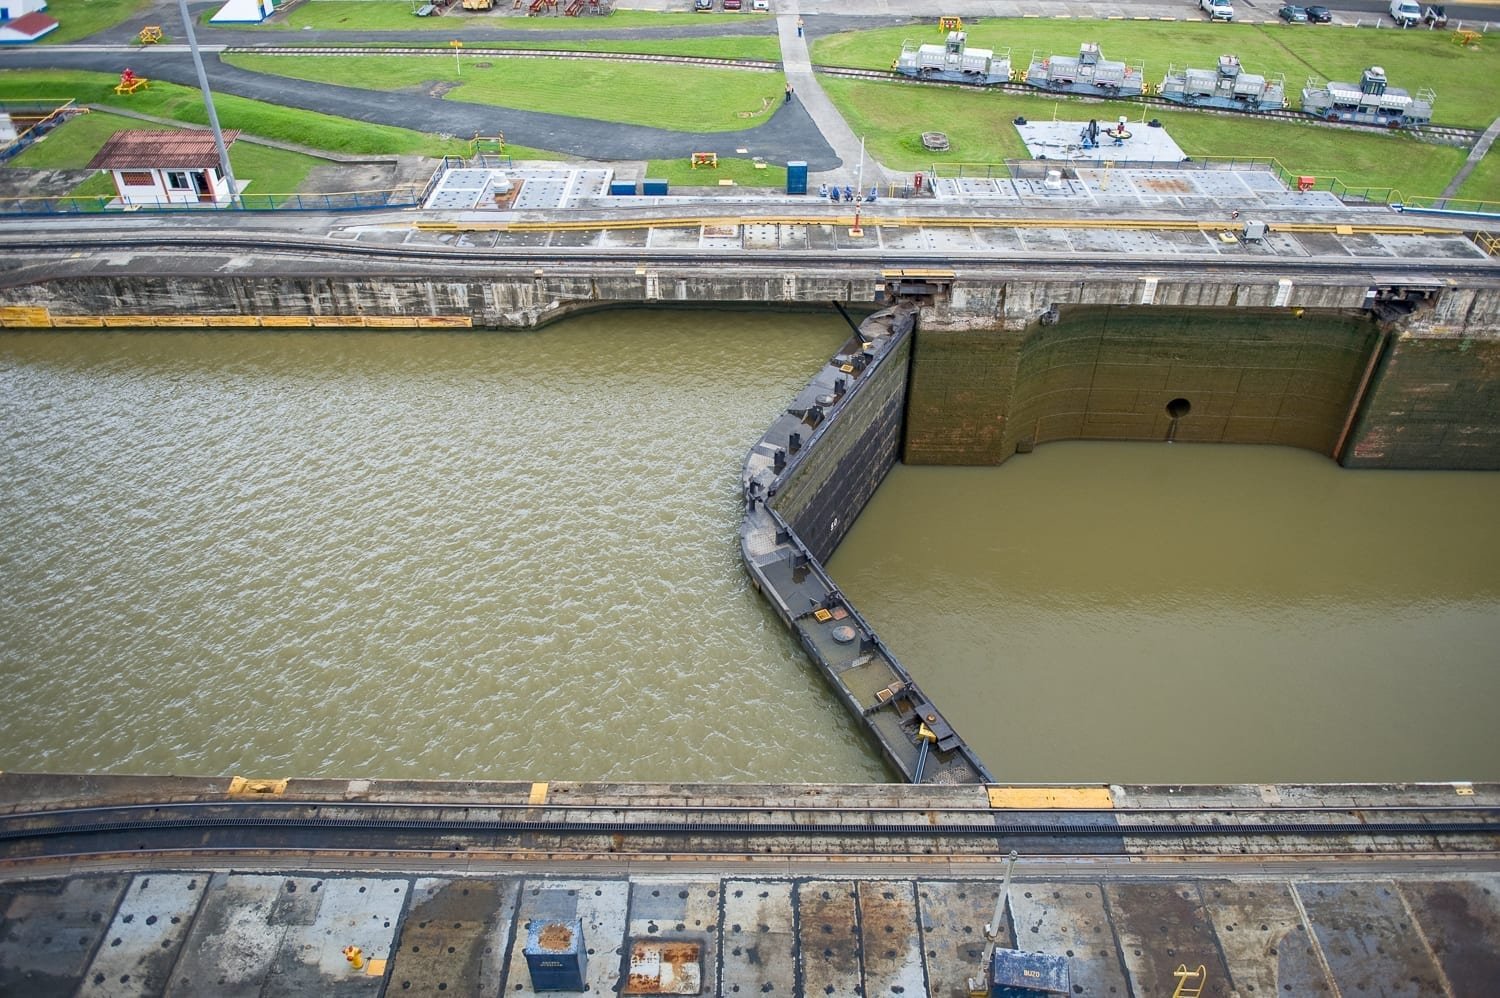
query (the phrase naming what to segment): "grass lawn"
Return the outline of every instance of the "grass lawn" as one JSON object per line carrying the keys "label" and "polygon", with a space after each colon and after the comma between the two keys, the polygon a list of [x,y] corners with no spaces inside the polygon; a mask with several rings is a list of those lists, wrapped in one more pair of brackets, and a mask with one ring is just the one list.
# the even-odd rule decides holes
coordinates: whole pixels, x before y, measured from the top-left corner
{"label": "grass lawn", "polygon": [[[281,107],[228,95],[216,95],[215,101],[222,127],[237,128],[258,136],[292,142],[331,152],[358,154],[464,155],[468,143],[425,133]],[[0,70],[0,99],[16,100],[73,98],[79,102],[126,108],[193,124],[207,124],[199,90],[158,81],[128,97],[113,93],[118,76],[80,71]]]}
{"label": "grass lawn", "polygon": [[[152,0],[49,0],[45,13],[57,19],[60,27],[38,40],[38,44],[55,44],[73,42],[120,23],[131,19],[147,10],[151,6]],[[177,9],[173,8],[171,20],[161,25],[165,34],[181,33],[181,25],[177,21]],[[147,24],[147,18],[140,17],[140,26]]]}
{"label": "grass lawn", "polygon": [[666,179],[674,189],[680,187],[716,187],[720,180],[733,180],[738,186],[760,188],[786,188],[786,170],[784,165],[769,164],[763,169],[756,169],[752,160],[721,157],[717,169],[698,168],[694,170],[687,159],[652,160],[647,163],[646,176],[653,179]]}
{"label": "grass lawn", "polygon": [[[1104,123],[1118,114],[1118,102],[1067,100],[964,89],[838,79],[824,76],[820,81],[857,135],[866,136],[871,152],[887,166],[906,172],[930,169],[934,164],[995,163],[1008,158],[1029,158],[1011,121],[1020,114],[1032,119],[1099,120]],[[1250,120],[1237,116],[1151,110],[1186,154],[1195,157],[1275,158],[1293,173],[1337,178],[1350,187],[1397,187],[1405,196],[1439,193],[1464,162],[1464,150],[1422,143],[1401,132],[1353,132],[1306,124]],[[952,150],[936,155],[922,148],[920,134],[927,130],[946,131]]]}
{"label": "grass lawn", "polygon": [[[525,17],[455,10],[442,16],[419,18],[412,13],[420,4],[406,0],[309,0],[288,12],[279,14],[257,28],[296,30],[429,30],[461,33],[464,29],[479,28],[501,30],[558,30],[577,29],[588,30],[675,26],[687,24],[701,24],[715,15],[627,10],[618,10],[608,16],[535,16]],[[768,15],[747,14],[739,16],[767,19]],[[496,0],[497,10],[505,0]]]}
{"label": "grass lawn", "polygon": [[[1271,76],[1284,73],[1290,102],[1296,108],[1308,76],[1357,82],[1361,71],[1371,65],[1383,66],[1392,85],[1413,92],[1425,87],[1437,91],[1433,120],[1439,123],[1483,128],[1500,113],[1500,46],[1484,44],[1474,50],[1454,45],[1451,32],[1377,30],[1304,25],[1268,25],[1109,21],[1081,23],[1028,19],[999,19],[965,24],[970,46],[1011,50],[1012,69],[1024,74],[1033,54],[1076,54],[1082,41],[1098,41],[1107,57],[1134,65],[1145,62],[1145,80],[1159,84],[1170,66],[1212,68],[1221,53],[1236,53],[1248,72]],[[889,70],[899,53],[903,39],[926,42],[942,41],[936,27],[913,26],[841,34],[815,41],[812,52],[813,64]]]}
{"label": "grass lawn", "polygon": [[783,74],[696,66],[635,64],[590,60],[510,59],[480,56],[464,61],[462,76],[456,76],[453,57],[335,56],[284,57],[271,55],[231,54],[224,58],[233,65],[256,72],[386,91],[425,88],[436,81],[457,84],[446,96],[461,101],[686,131],[731,131],[755,126],[780,105],[785,84]]}
{"label": "grass lawn", "polygon": [[[121,130],[155,129],[162,126],[105,113],[95,112],[75,117],[54,129],[44,140],[32,146],[9,162],[8,167],[31,169],[83,169],[112,134]],[[249,193],[262,194],[295,193],[308,174],[320,161],[310,156],[238,141],[230,150],[231,165],[239,182],[251,181]],[[113,187],[105,176],[89,178],[74,194],[113,194]]]}
{"label": "grass lawn", "polygon": [[[1486,201],[1500,205],[1500,151],[1493,147],[1461,187],[1458,196],[1463,198]],[[1496,210],[1493,206],[1489,210]]]}

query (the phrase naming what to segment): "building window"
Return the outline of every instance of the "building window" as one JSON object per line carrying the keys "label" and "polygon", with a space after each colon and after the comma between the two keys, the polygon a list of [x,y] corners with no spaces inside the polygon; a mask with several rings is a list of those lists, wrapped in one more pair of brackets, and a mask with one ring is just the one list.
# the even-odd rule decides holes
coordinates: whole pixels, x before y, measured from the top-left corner
{"label": "building window", "polygon": [[167,187],[172,190],[191,190],[191,185],[187,173],[183,171],[167,171],[165,175],[167,180]]}
{"label": "building window", "polygon": [[122,171],[121,176],[121,181],[124,186],[139,187],[155,187],[155,181],[152,173],[148,171]]}

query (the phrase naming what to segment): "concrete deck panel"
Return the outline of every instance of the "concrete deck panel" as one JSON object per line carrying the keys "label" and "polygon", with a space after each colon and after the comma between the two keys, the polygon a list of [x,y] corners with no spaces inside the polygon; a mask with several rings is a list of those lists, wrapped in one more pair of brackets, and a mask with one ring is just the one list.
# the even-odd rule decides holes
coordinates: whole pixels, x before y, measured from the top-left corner
{"label": "concrete deck panel", "polygon": [[[965,991],[968,976],[978,972],[985,945],[984,928],[993,915],[1000,885],[934,881],[918,884],[919,913],[929,990],[930,994],[956,994]],[[1014,947],[1014,937],[1007,917],[996,945]]]}
{"label": "concrete deck panel", "polygon": [[389,991],[394,994],[431,995],[496,995],[499,991],[504,974],[520,883],[512,879],[463,880],[423,878],[413,883],[410,905],[389,970]]}
{"label": "concrete deck panel", "polygon": [[1204,995],[1232,995],[1231,980],[1216,941],[1213,926],[1199,898],[1196,885],[1180,882],[1170,883],[1108,885],[1104,892],[1123,960],[1136,993],[1171,993],[1179,982],[1172,972],[1181,965],[1191,969],[1203,967],[1206,972]]}
{"label": "concrete deck panel", "polygon": [[1125,963],[1105,909],[1103,888],[1094,884],[1041,883],[1033,885],[1013,885],[1010,900],[1016,948],[1070,956],[1073,982],[1085,994],[1110,995],[1133,994],[1124,972]]}
{"label": "concrete deck panel", "polygon": [[1392,998],[1449,993],[1429,945],[1420,932],[1413,930],[1412,917],[1393,881],[1361,883],[1313,882],[1295,884],[1294,892],[1312,925],[1317,947],[1341,994],[1380,994]]}
{"label": "concrete deck panel", "polygon": [[792,904],[792,884],[784,881],[725,880],[722,891],[721,960],[718,994],[796,994],[797,941],[795,911]]}
{"label": "concrete deck panel", "polygon": [[22,883],[0,884],[0,994],[43,997],[73,995],[91,955],[98,947],[128,882],[128,878],[111,876],[44,880]]}
{"label": "concrete deck panel", "polygon": [[808,995],[857,996],[864,995],[857,899],[854,882],[814,880],[797,885],[795,902],[798,915],[798,934],[803,992]]}
{"label": "concrete deck panel", "polygon": [[1200,895],[1217,939],[1218,947],[1234,983],[1243,994],[1271,995],[1279,992],[1306,995],[1330,993],[1331,985],[1315,952],[1289,888],[1281,884],[1242,884],[1225,881],[1200,884]]}
{"label": "concrete deck panel", "polygon": [[520,892],[506,980],[507,994],[532,995],[531,980],[522,945],[515,945],[514,940],[524,941],[530,922],[535,919],[567,921],[577,917],[582,920],[587,959],[585,980],[592,992],[601,994],[614,993],[619,982],[624,960],[627,910],[630,882],[623,880],[540,880],[524,882]]}
{"label": "concrete deck panel", "polygon": [[[1001,880],[873,875],[828,878],[794,862],[779,875],[728,877],[713,873],[629,873],[626,866],[602,864],[598,876],[569,879],[507,875],[431,878],[143,873],[130,881],[106,874],[0,885],[0,995],[457,994],[533,994],[520,944],[531,918],[583,918],[591,994],[615,992],[631,936],[704,942],[703,993],[731,995],[955,995],[977,968]],[[1171,995],[1178,966],[1206,970],[1204,995],[1487,994],[1500,967],[1500,873],[1305,878],[1263,875],[1089,876],[1032,882],[1022,860],[999,943],[1068,958],[1076,995]],[[401,941],[383,975],[354,971],[339,952],[350,940],[378,958],[395,938]]]}
{"label": "concrete deck panel", "polygon": [[861,928],[865,995],[919,995],[928,993],[914,883],[907,881],[860,881],[857,887]]}
{"label": "concrete deck panel", "polygon": [[1417,926],[1428,943],[1455,995],[1478,995],[1494,988],[1500,979],[1500,953],[1494,945],[1500,938],[1500,877],[1490,876],[1469,882],[1457,881],[1405,883],[1398,887]]}
{"label": "concrete deck panel", "polygon": [[698,943],[701,947],[701,969],[704,983],[715,981],[718,962],[720,893],[721,884],[718,878],[693,880],[648,877],[636,879],[631,883],[629,917],[626,929],[627,941],[649,938]]}
{"label": "concrete deck panel", "polygon": [[208,874],[153,874],[134,877],[94,958],[84,974],[79,998],[121,998],[165,994],[170,977],[210,879]]}
{"label": "concrete deck panel", "polygon": [[264,993],[320,995],[337,989],[338,993],[379,994],[384,981],[380,976],[352,971],[341,950],[346,946],[359,946],[367,960],[388,959],[410,886],[406,879],[290,877],[215,874],[166,994],[260,995]]}

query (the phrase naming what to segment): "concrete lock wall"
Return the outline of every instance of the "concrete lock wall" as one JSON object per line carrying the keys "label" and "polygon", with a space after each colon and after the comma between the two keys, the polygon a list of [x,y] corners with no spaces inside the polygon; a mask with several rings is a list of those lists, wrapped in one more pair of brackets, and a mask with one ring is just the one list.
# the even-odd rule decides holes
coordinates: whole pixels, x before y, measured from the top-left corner
{"label": "concrete lock wall", "polygon": [[902,334],[874,371],[861,380],[858,392],[844,405],[810,453],[806,453],[774,500],[775,508],[795,530],[812,555],[820,561],[828,560],[890,469],[899,458],[912,337]]}
{"label": "concrete lock wall", "polygon": [[1023,330],[986,332],[933,330],[920,325],[914,356],[905,461],[920,464],[997,464],[1037,444],[1064,439],[1166,440],[1280,444],[1301,447],[1332,456],[1357,398],[1362,378],[1382,339],[1375,323],[1364,314],[1273,309],[1181,309],[1063,306],[1054,321],[1033,323]]}

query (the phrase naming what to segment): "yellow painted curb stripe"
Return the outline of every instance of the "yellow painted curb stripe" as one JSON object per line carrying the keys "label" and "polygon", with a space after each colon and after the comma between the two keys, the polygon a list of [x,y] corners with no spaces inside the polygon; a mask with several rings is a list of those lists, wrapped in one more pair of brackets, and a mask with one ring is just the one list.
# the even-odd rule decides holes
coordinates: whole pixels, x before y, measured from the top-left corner
{"label": "yellow painted curb stripe", "polygon": [[1060,809],[1112,809],[1114,804],[1111,792],[1107,787],[998,787],[990,786],[987,791],[991,808],[1033,810]]}
{"label": "yellow painted curb stripe", "polygon": [[547,802],[549,784],[546,782],[535,782],[531,786],[528,802],[530,805],[537,806],[543,805]]}

